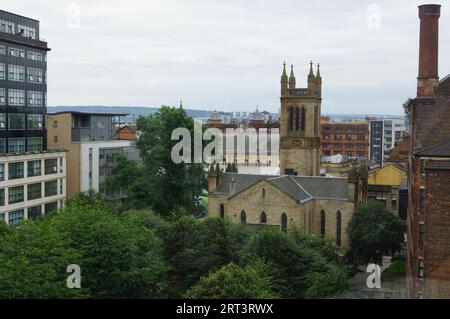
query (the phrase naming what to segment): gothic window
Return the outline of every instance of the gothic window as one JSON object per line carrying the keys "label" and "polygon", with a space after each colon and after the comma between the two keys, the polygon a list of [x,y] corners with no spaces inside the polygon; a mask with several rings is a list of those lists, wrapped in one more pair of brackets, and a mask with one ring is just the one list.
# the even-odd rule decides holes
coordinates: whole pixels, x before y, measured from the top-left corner
{"label": "gothic window", "polygon": [[294,124],[294,112],[292,107],[290,107],[289,110],[289,126],[290,130],[293,130]]}
{"label": "gothic window", "polygon": [[246,212],[243,210],[241,213],[241,224],[245,224],[247,223]]}
{"label": "gothic window", "polygon": [[262,197],[265,198],[265,196],[266,192],[264,188],[262,190]]}
{"label": "gothic window", "polygon": [[225,217],[225,209],[223,204],[220,204],[220,217],[223,218]]}
{"label": "gothic window", "polygon": [[341,232],[342,216],[340,211],[338,211],[336,217],[336,244],[337,246],[341,246]]}
{"label": "gothic window", "polygon": [[301,118],[301,127],[302,131],[305,131],[306,121],[306,112],[304,107],[303,106],[301,113],[302,111]]}
{"label": "gothic window", "polygon": [[300,111],[298,107],[297,106],[295,113],[295,126],[296,130],[299,130],[300,128]]}
{"label": "gothic window", "polygon": [[284,212],[281,216],[281,230],[285,232],[287,231],[288,225],[288,219],[286,214]]}
{"label": "gothic window", "polygon": [[325,212],[322,210],[320,214],[320,234],[323,236],[325,236]]}
{"label": "gothic window", "polygon": [[260,223],[262,224],[266,224],[267,222],[267,216],[265,212],[262,212],[260,216]]}

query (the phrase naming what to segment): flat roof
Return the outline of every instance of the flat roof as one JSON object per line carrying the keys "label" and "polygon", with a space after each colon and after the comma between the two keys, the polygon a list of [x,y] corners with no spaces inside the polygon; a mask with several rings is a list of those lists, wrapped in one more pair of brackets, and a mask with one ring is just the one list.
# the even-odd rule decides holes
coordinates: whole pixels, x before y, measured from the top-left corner
{"label": "flat roof", "polygon": [[82,115],[87,115],[96,116],[94,115],[103,116],[127,116],[131,114],[127,113],[122,113],[104,112],[89,112],[71,111],[60,111],[62,112],[48,113],[48,115],[71,114]]}
{"label": "flat roof", "polygon": [[14,13],[4,10],[0,10],[0,12],[2,12],[12,15],[23,18],[35,21],[35,22],[39,22],[41,21],[31,18],[21,15]]}

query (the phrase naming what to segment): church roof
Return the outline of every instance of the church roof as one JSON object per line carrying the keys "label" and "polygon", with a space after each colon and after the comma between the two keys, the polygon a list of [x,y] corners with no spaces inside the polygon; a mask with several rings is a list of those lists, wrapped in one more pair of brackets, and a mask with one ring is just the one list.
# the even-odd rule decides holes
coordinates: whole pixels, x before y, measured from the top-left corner
{"label": "church roof", "polygon": [[[228,173],[224,173],[222,182],[214,193],[232,196],[241,192],[261,181],[265,180],[298,202],[304,202],[313,199],[325,199],[348,200],[348,195],[347,186],[348,178],[322,177],[309,177],[289,176],[257,175]],[[232,178],[234,178],[235,188],[235,192],[231,193],[230,185]]]}

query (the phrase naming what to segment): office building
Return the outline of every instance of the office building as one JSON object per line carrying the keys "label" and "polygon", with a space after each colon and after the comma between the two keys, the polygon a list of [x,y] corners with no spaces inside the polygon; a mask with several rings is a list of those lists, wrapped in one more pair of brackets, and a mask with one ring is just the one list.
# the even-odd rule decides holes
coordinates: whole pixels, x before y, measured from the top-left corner
{"label": "office building", "polygon": [[46,113],[47,87],[46,75],[47,71],[47,53],[49,49],[47,43],[40,39],[39,21],[0,10],[0,221],[15,225],[19,224],[21,220],[38,217],[52,212],[64,205],[65,191],[65,152],[61,150],[48,150],[46,143],[45,117]]}

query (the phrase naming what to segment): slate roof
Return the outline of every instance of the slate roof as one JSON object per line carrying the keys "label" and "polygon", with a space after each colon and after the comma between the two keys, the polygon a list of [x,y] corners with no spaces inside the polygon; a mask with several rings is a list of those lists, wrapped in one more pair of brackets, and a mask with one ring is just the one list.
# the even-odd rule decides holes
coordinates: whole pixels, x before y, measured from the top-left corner
{"label": "slate roof", "polygon": [[[229,173],[223,173],[222,182],[214,193],[219,194],[232,196],[239,193],[260,181],[265,180],[298,202],[304,202],[313,199],[325,199],[348,200],[348,178],[322,177],[311,177],[285,176],[256,175]],[[230,182],[234,177],[235,187],[235,191],[232,195],[230,191]]]}
{"label": "slate roof", "polygon": [[450,138],[448,138],[436,144],[426,147],[423,148],[417,151],[416,152],[415,154],[420,156],[441,157],[450,157]]}

